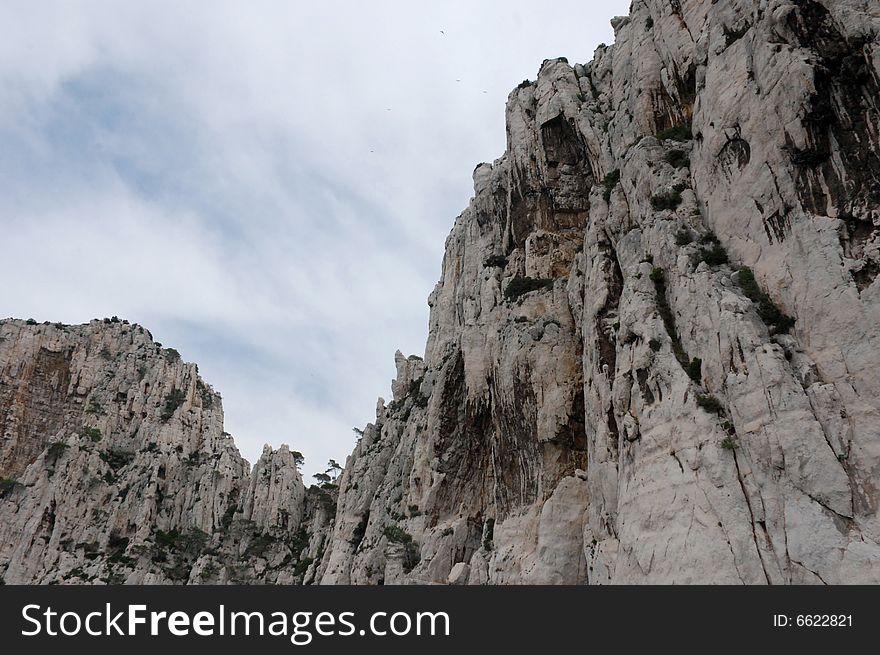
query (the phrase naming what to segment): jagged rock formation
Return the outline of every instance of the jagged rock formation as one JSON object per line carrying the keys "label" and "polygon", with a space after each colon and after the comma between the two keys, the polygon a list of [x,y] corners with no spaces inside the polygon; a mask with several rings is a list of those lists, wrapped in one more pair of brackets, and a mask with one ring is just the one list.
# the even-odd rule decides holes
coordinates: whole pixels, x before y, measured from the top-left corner
{"label": "jagged rock formation", "polygon": [[[880,583],[880,158],[880,40],[880,4],[869,0],[635,1],[629,17],[615,19],[616,44],[599,48],[588,66],[546,60],[536,81],[520,85],[508,98],[508,153],[474,171],[475,196],[448,236],[441,280],[432,294],[429,337],[424,359],[398,355],[392,402],[378,404],[376,423],[367,426],[335,488],[305,490],[288,450],[267,451],[251,475],[222,429],[218,399],[189,366],[173,360],[136,327],[113,324],[61,329],[6,321],[0,329],[0,475],[11,479],[0,502],[0,567],[6,581],[60,581],[97,575],[130,581],[231,581],[351,583]],[[184,392],[166,420],[163,410],[175,389]],[[87,413],[94,399],[105,413]]]}
{"label": "jagged rock formation", "polygon": [[222,582],[301,582],[312,555],[321,547],[322,524],[329,519],[327,492],[305,489],[289,449],[266,450],[252,472],[223,428],[220,396],[199,378],[196,365],[183,363],[175,350],[161,348],[142,327],[112,320],[80,326],[34,325],[12,320],[0,322],[0,517],[0,572],[6,583],[60,583],[81,581],[115,583]]}

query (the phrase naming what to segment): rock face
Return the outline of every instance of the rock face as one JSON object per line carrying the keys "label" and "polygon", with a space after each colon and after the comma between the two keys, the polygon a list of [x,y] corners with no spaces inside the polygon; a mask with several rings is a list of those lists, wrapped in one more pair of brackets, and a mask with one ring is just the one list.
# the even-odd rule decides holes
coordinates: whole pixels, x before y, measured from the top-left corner
{"label": "rock face", "polygon": [[328,513],[317,509],[321,499],[307,493],[289,449],[266,450],[252,471],[222,427],[221,398],[199,378],[196,365],[183,363],[175,350],[162,348],[140,327],[109,319],[82,326],[30,325],[21,320],[0,323],[0,535],[0,570],[6,583],[106,582],[111,583],[230,582],[294,582],[303,580],[310,550],[307,528],[319,533]]}
{"label": "rock face", "polygon": [[305,490],[289,450],[266,451],[252,473],[223,431],[219,398],[196,374],[136,326],[98,322],[68,329],[6,321],[0,328],[0,473],[5,479],[0,504],[0,571],[6,581],[244,582],[341,584],[700,583],[768,584],[880,582],[880,113],[880,6],[875,0],[634,1],[630,17],[615,19],[616,44],[598,49],[590,65],[545,60],[535,82],[522,84],[508,97],[508,152],[474,171],[475,196],[447,238],[442,277],[430,298],[430,331],[424,359],[398,354],[392,402],[382,401],[336,483]]}

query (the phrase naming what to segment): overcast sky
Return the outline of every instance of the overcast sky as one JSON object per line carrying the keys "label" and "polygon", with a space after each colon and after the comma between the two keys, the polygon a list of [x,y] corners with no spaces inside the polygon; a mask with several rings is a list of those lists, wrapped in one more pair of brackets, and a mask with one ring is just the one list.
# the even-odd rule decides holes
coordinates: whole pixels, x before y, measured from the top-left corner
{"label": "overcast sky", "polygon": [[0,315],[77,323],[115,314],[143,325],[165,346],[176,347],[223,396],[227,428],[252,464],[265,444],[288,444],[306,454],[305,474],[322,470],[329,457],[343,461],[355,443],[351,428],[374,420],[376,397],[390,398],[394,351],[423,355],[427,329],[427,297],[439,276],[444,239],[471,195],[474,165],[501,156],[505,143],[504,106],[508,92],[525,78],[534,79],[542,59],[565,55],[572,63],[589,61],[597,44],[614,40],[608,19],[627,12],[629,1],[539,3],[532,0],[401,2],[218,2],[41,2],[4,0],[0,6],[0,251],[5,276],[0,299]]}

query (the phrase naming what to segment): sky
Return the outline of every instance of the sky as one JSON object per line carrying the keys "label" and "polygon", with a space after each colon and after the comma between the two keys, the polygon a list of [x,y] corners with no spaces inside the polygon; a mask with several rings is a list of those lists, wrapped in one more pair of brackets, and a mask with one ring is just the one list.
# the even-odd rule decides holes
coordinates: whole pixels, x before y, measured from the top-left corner
{"label": "sky", "polygon": [[543,59],[566,55],[571,63],[589,61],[598,43],[612,43],[611,16],[626,14],[630,0],[595,3],[559,0],[550,6],[532,0],[415,2],[393,1],[116,1],[42,2],[6,0],[0,4],[0,252],[6,279],[0,290],[0,316],[78,323],[114,315],[144,325],[163,346],[176,348],[223,397],[226,426],[246,458],[254,464],[264,446],[286,444],[306,455],[305,474],[323,470],[329,457],[343,462],[355,443],[352,428],[374,420],[377,397],[390,398],[394,351],[422,355],[427,335],[427,297],[439,277],[445,237],[472,195],[472,172],[478,163],[497,159],[505,148],[504,106],[509,91],[524,79],[534,79]]}

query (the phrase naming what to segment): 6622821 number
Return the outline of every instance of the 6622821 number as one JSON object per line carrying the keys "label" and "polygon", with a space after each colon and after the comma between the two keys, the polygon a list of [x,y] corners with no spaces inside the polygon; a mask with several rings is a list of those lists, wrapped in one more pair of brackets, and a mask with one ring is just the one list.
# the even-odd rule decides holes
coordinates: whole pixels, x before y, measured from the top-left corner
{"label": "6622821 number", "polygon": [[852,615],[836,614],[808,614],[792,616],[782,614],[778,614],[774,616],[773,623],[775,627],[852,627]]}

